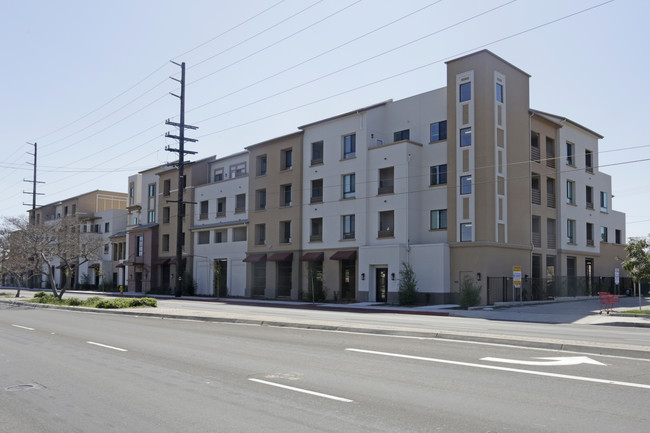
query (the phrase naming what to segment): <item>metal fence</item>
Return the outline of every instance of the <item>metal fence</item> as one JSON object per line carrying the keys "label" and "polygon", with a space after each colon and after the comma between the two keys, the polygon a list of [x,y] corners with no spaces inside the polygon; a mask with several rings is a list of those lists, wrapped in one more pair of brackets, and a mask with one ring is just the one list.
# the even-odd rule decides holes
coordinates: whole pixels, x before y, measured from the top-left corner
{"label": "metal fence", "polygon": [[591,296],[596,296],[598,292],[606,292],[614,294],[631,294],[633,287],[633,282],[631,278],[620,278],[619,285],[616,285],[614,277],[557,277],[552,279],[542,278],[528,278],[523,280],[521,289],[513,287],[513,281],[511,277],[487,277],[487,304],[492,306],[495,302],[530,301],[535,301],[552,299],[560,297]]}

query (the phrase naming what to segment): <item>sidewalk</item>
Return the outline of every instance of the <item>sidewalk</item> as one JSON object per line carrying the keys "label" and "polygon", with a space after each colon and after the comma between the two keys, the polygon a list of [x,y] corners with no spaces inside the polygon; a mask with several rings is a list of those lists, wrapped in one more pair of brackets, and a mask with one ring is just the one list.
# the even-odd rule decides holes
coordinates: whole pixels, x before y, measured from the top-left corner
{"label": "sidewalk", "polygon": [[[107,313],[168,318],[289,327],[421,337],[501,343],[558,350],[580,351],[618,355],[640,354],[650,358],[650,346],[610,342],[606,344],[580,339],[541,337],[537,335],[522,336],[484,331],[478,321],[476,330],[454,330],[453,317],[486,320],[543,324],[561,324],[623,326],[642,328],[650,328],[650,317],[600,313],[600,302],[598,298],[565,299],[554,302],[501,305],[462,310],[453,305],[441,305],[406,307],[372,303],[337,304],[266,300],[201,297],[184,297],[178,298],[168,295],[153,295],[159,300],[157,308],[142,308],[122,310],[101,310]],[[112,297],[142,296],[142,293],[114,293],[67,291],[66,296],[88,297],[93,296]],[[626,297],[620,300],[617,311],[638,309],[638,298]],[[20,298],[31,298],[36,291],[23,290]],[[443,316],[432,320],[418,319],[414,316]],[[650,298],[641,298],[645,309],[650,308]],[[0,297],[0,302],[13,303],[14,299],[10,297]],[[15,294],[15,289],[1,288],[0,292]],[[394,313],[405,315],[403,320],[395,319]],[[76,310],[81,307],[57,307]],[[52,307],[47,305],[29,304],[35,306]],[[331,314],[335,312],[360,314]],[[445,316],[450,318],[448,325]]]}

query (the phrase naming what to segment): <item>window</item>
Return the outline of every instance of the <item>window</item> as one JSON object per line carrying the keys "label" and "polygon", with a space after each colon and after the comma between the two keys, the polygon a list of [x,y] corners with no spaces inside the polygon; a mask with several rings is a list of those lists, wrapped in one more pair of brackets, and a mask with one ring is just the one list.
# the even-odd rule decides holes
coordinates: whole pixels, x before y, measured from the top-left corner
{"label": "window", "polygon": [[555,142],[552,138],[546,137],[546,163],[547,167],[551,168],[555,168]]}
{"label": "window", "polygon": [[262,176],[267,174],[267,155],[261,155],[256,158],[257,162],[256,167],[257,165],[256,172],[257,176]]}
{"label": "window", "polygon": [[200,245],[209,244],[210,240],[210,232],[208,231],[200,231],[202,232],[198,232],[198,244]]}
{"label": "window", "polygon": [[594,246],[593,229],[593,224],[591,223],[586,223],[586,245],[589,246]]}
{"label": "window", "polygon": [[104,231],[105,233],[109,233],[110,231],[110,223],[108,222],[106,222],[104,226]]}
{"label": "window", "polygon": [[260,189],[256,191],[256,209],[258,210],[262,210],[266,209],[266,189]]}
{"label": "window", "polygon": [[570,142],[566,142],[566,164],[568,165],[575,166],[575,148],[574,144]]}
{"label": "window", "polygon": [[279,242],[284,244],[291,243],[291,221],[281,221],[280,224],[280,237]]}
{"label": "window", "polygon": [[378,236],[379,238],[388,237],[394,237],[394,211],[385,211],[379,212],[379,231]]}
{"label": "window", "polygon": [[556,206],[555,193],[555,179],[551,178],[547,178],[546,184],[547,192],[547,207],[550,208],[555,208]]}
{"label": "window", "polygon": [[433,142],[447,139],[447,120],[434,123],[430,124],[430,141]]}
{"label": "window", "polygon": [[104,254],[109,254],[110,250],[110,246],[107,242],[107,244],[104,244]]}
{"label": "window", "polygon": [[574,220],[568,219],[567,222],[567,242],[570,244],[575,244],[576,242],[576,235],[575,231],[576,225],[576,221]]}
{"label": "window", "polygon": [[460,226],[460,241],[463,242],[471,242],[472,240],[472,223],[461,223]]}
{"label": "window", "polygon": [[430,217],[430,229],[433,230],[447,229],[447,209],[441,210],[432,210]]}
{"label": "window", "polygon": [[356,156],[356,134],[351,134],[343,137],[343,159],[348,159],[352,158]]}
{"label": "window", "polygon": [[200,202],[200,212],[199,219],[206,219],[208,218],[208,214],[209,202],[206,200]]}
{"label": "window", "polygon": [[577,274],[577,261],[576,257],[573,257],[569,256],[566,261],[567,265],[567,277],[570,277],[575,278]]}
{"label": "window", "polygon": [[266,236],[265,224],[256,224],[255,227],[255,245],[263,245],[265,244]]}
{"label": "window", "polygon": [[536,132],[531,131],[531,161],[539,163],[540,161],[540,134]]}
{"label": "window", "polygon": [[355,239],[355,215],[344,215],[342,218],[342,239]]}
{"label": "window", "polygon": [[441,164],[443,165],[431,166],[430,169],[430,186],[439,185],[443,185],[447,183],[447,164]]}
{"label": "window", "polygon": [[531,198],[532,204],[541,205],[541,195],[540,178],[539,174],[532,173],[531,178]]}
{"label": "window", "polygon": [[244,193],[236,195],[235,200],[236,201],[235,206],[235,213],[240,213],[245,212],[246,202],[246,195],[247,194]]}
{"label": "window", "polygon": [[163,223],[170,223],[170,207],[166,206],[168,207],[163,207]]}
{"label": "window", "polygon": [[285,207],[291,206],[292,204],[292,188],[291,184],[287,185],[282,185],[281,188],[280,206]]}
{"label": "window", "polygon": [[136,240],[137,246],[137,256],[141,257],[143,256],[144,248],[144,240],[143,236],[137,236]]}
{"label": "window", "polygon": [[569,204],[575,204],[575,182],[570,180],[567,180],[567,191],[566,202]]}
{"label": "window", "polygon": [[556,249],[556,220],[554,219],[549,218],[548,220],[547,218],[547,248],[550,249]]}
{"label": "window", "polygon": [[601,191],[600,194],[600,211],[602,212],[606,212],[608,211],[608,207],[607,192]]}
{"label": "window", "polygon": [[346,199],[355,197],[355,173],[349,174],[343,176],[343,198]]}
{"label": "window", "polygon": [[467,101],[471,99],[471,82],[466,83],[460,84],[459,89],[459,102],[462,102]]}
{"label": "window", "polygon": [[504,102],[503,93],[503,85],[499,83],[496,83],[496,88],[495,92],[496,94],[496,98],[497,102],[501,102],[502,103]]}
{"label": "window", "polygon": [[388,194],[394,192],[394,167],[386,167],[388,168],[383,168],[379,170],[379,183],[378,194]]}
{"label": "window", "polygon": [[470,146],[472,143],[472,137],[471,128],[464,128],[460,130],[460,146],[463,147]]}
{"label": "window", "polygon": [[323,162],[323,141],[320,141],[312,143],[311,165],[320,164],[324,163]]}
{"label": "window", "polygon": [[224,169],[222,168],[217,168],[219,169],[215,169],[213,173],[213,181],[215,182],[219,182],[224,180]]}
{"label": "window", "polygon": [[590,150],[585,150],[585,168],[586,172],[591,173],[593,173],[593,152]]}
{"label": "window", "polygon": [[246,227],[234,227],[232,231],[233,242],[247,241],[247,232]]}
{"label": "window", "polygon": [[163,234],[162,237],[162,251],[167,252],[169,251],[170,245],[170,235],[168,234]]}
{"label": "window", "polygon": [[217,212],[216,216],[219,217],[224,217],[226,214],[226,200],[225,196],[217,199]]}
{"label": "window", "polygon": [[534,248],[541,248],[541,217],[536,215],[532,215],[531,225],[532,243]]}
{"label": "window", "polygon": [[226,230],[215,230],[214,233],[214,242],[217,243],[225,243],[227,239],[227,234]]}
{"label": "window", "polygon": [[65,206],[64,209],[64,217],[67,217],[68,215],[68,206]]}
{"label": "window", "polygon": [[148,223],[154,223],[155,221],[155,212],[154,210],[150,210],[149,212],[148,210]]}
{"label": "window", "polygon": [[620,229],[616,229],[615,232],[615,243],[617,244],[621,244],[621,236],[622,234]]}
{"label": "window", "polygon": [[602,227],[601,225],[600,232],[600,237],[601,242],[608,242],[608,228],[606,227]]}
{"label": "window", "polygon": [[310,203],[321,203],[323,200],[323,179],[315,179],[311,181],[311,198]]}
{"label": "window", "polygon": [[241,163],[233,165],[230,168],[230,178],[234,178],[244,176],[246,173],[246,163]]}
{"label": "window", "polygon": [[323,222],[322,218],[312,218],[311,223],[310,242],[321,241],[322,241],[322,234]]}
{"label": "window", "polygon": [[585,189],[586,197],[586,208],[589,209],[594,209],[593,198],[593,188],[590,186],[586,186],[586,191]]}
{"label": "window", "polygon": [[460,194],[462,195],[467,194],[471,194],[471,189],[472,177],[468,175],[469,176],[461,176],[460,179]]}
{"label": "window", "polygon": [[155,184],[149,184],[148,187],[148,196],[150,197],[154,197],[155,195]]}
{"label": "window", "polygon": [[281,169],[284,170],[288,170],[292,168],[293,164],[293,154],[292,149],[286,149],[281,151]]}
{"label": "window", "polygon": [[410,136],[410,131],[411,130],[407,129],[406,130],[398,131],[394,133],[394,137],[393,141],[398,142],[396,141],[409,140]]}

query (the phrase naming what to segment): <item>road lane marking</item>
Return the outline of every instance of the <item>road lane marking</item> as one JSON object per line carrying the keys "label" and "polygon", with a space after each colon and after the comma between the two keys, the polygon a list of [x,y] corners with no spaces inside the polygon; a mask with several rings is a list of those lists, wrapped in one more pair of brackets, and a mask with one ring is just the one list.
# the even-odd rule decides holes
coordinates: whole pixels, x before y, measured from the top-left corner
{"label": "road lane marking", "polygon": [[353,402],[353,400],[326,394],[294,387],[276,383],[262,380],[253,378],[249,378],[248,380],[259,383],[277,387],[298,392],[312,395],[316,396],[330,399],[343,402]]}
{"label": "road lane marking", "polygon": [[575,357],[541,357],[535,358],[541,361],[533,361],[498,358],[489,357],[481,358],[481,361],[495,362],[524,365],[535,366],[566,366],[584,364],[589,364],[603,366],[606,365],[585,356],[577,356]]}
{"label": "road lane marking", "polygon": [[650,389],[650,385],[610,380],[553,373],[552,373],[503,367],[471,363],[424,357],[385,352],[374,351],[350,348],[346,348],[345,350],[353,352],[370,354],[432,362],[461,366],[501,371],[518,373],[541,376],[603,384],[629,387],[646,389]]}
{"label": "road lane marking", "polygon": [[112,346],[106,345],[99,343],[88,341],[86,342],[89,344],[98,346],[115,350],[125,352],[129,350],[121,348],[120,348]]}
{"label": "road lane marking", "polygon": [[11,326],[22,329],[33,331],[36,329],[32,328],[31,328],[19,325],[13,324]]}

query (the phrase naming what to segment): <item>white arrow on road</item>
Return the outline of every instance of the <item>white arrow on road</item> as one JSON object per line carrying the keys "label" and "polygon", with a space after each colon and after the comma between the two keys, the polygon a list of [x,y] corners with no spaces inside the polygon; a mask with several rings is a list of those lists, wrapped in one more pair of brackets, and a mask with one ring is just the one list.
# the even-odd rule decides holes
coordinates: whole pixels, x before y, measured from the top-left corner
{"label": "white arrow on road", "polygon": [[585,356],[577,356],[573,357],[555,357],[533,358],[541,361],[535,361],[519,360],[487,357],[485,358],[481,358],[482,361],[495,362],[533,366],[566,366],[584,364],[588,364],[605,366],[606,364],[601,363]]}

